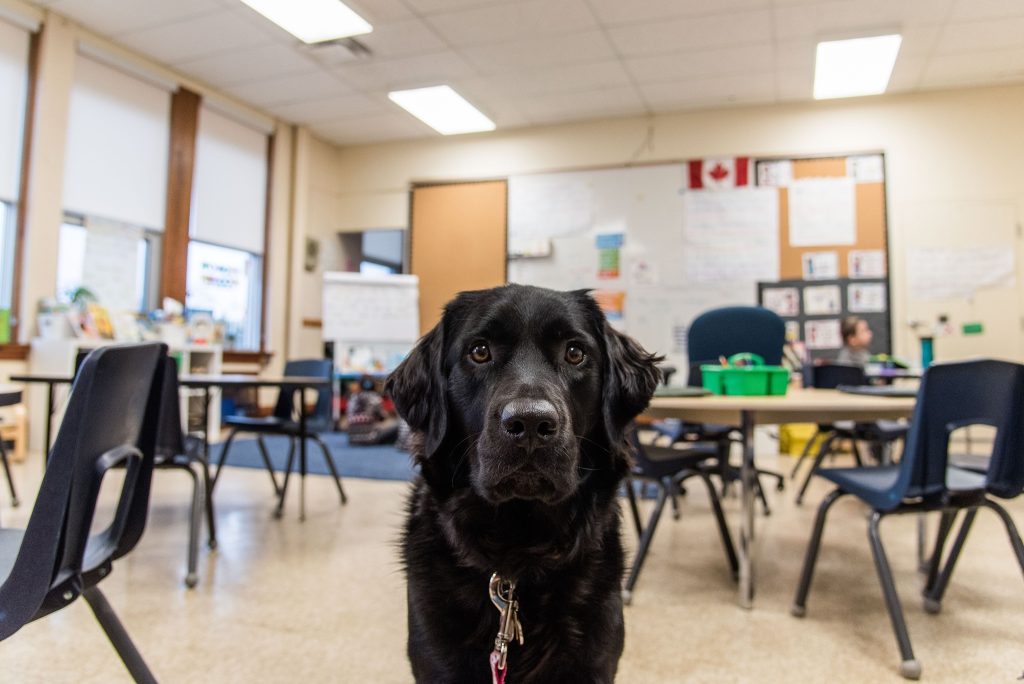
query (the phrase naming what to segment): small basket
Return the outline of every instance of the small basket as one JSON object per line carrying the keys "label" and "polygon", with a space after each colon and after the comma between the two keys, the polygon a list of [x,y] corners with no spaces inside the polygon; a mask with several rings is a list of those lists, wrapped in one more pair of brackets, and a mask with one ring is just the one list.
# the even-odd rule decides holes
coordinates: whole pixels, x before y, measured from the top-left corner
{"label": "small basket", "polygon": [[751,353],[742,353],[734,355],[728,359],[728,365],[705,364],[701,366],[702,380],[703,386],[715,395],[748,396],[785,395],[789,384],[789,370],[782,366],[766,366],[762,357]]}

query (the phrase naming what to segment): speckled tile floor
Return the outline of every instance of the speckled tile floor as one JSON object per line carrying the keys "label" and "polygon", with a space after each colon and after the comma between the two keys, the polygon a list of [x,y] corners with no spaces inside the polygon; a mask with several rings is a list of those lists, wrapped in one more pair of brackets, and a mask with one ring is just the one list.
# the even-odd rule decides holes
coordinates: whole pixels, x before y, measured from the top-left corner
{"label": "speckled tile floor", "polygon": [[[101,586],[158,678],[164,682],[411,682],[405,652],[405,588],[395,548],[407,484],[348,479],[349,506],[339,508],[333,484],[324,477],[310,477],[307,522],[298,523],[294,495],[283,520],[271,518],[271,492],[264,472],[232,468],[217,487],[220,549],[202,552],[199,587],[187,591],[183,585],[189,479],[183,474],[162,471],[156,475],[150,523],[143,541]],[[801,509],[792,504],[793,492],[771,493],[774,515],[758,518],[758,592],[754,611],[738,609],[706,498],[696,485],[682,503],[682,519],[674,522],[666,511],[631,606],[626,608],[627,642],[617,681],[629,684],[668,682],[898,682],[898,655],[867,543],[864,509],[852,500],[838,503],[831,515],[805,620],[790,617],[789,610],[816,506],[827,489],[816,482]],[[885,520],[882,529],[925,682],[1013,682],[1024,673],[1024,582],[1000,523],[991,513],[981,512],[939,616],[924,614],[919,596],[921,577],[915,570],[916,521],[912,516]],[[31,624],[0,645],[0,680],[7,682],[123,682],[130,678],[82,600],[57,614]],[[25,499],[38,484],[39,460],[31,460],[14,470]],[[1,494],[0,522],[12,526],[24,524],[31,507],[9,508],[7,494]],[[1024,526],[1024,500],[1009,506],[1018,524]],[[738,523],[738,501],[725,502],[731,523]],[[778,467],[787,471],[791,460],[779,458]]]}

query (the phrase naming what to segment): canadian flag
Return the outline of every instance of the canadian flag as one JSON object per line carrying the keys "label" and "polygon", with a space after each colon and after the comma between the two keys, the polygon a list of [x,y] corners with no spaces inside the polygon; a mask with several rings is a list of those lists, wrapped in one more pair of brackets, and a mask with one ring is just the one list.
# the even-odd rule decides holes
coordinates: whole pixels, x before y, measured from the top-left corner
{"label": "canadian flag", "polygon": [[689,189],[724,189],[750,185],[752,163],[749,157],[736,157],[734,158],[710,158],[699,160],[693,160],[688,162],[689,177],[688,184]]}

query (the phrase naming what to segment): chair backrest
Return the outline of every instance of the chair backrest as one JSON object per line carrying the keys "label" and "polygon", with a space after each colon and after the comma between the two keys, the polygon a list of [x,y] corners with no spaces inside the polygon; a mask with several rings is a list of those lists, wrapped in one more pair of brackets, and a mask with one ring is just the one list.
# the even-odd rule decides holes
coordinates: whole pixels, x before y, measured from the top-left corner
{"label": "chair backrest", "polygon": [[946,475],[950,435],[954,430],[971,425],[986,425],[996,429],[987,486],[990,491],[1004,497],[1016,496],[1024,486],[1024,365],[994,360],[977,360],[933,365],[923,375],[897,481],[889,495],[890,510],[906,497],[939,498],[946,492]]}
{"label": "chair backrest", "polygon": [[687,334],[687,347],[691,371],[690,385],[700,385],[700,378],[693,379],[693,367],[705,363],[718,363],[720,357],[729,357],[736,353],[751,352],[761,356],[768,365],[777,365],[781,363],[785,338],[785,324],[777,314],[763,307],[741,306],[733,306],[713,309],[699,315],[691,324]]}
{"label": "chair backrest", "polygon": [[[307,426],[310,431],[325,431],[329,429],[333,420],[333,383],[317,390],[317,398],[314,410],[307,419]],[[330,359],[289,360],[284,367],[284,377],[321,377],[332,380],[334,362]],[[273,414],[275,417],[285,420],[292,420],[295,414],[295,397],[299,395],[295,387],[285,385],[279,393]]]}
{"label": "chair backrest", "polygon": [[834,389],[841,385],[856,386],[867,384],[866,376],[863,368],[856,366],[837,364],[827,364],[811,367],[811,383],[814,388],[821,389]]}
{"label": "chair backrest", "polygon": [[[85,360],[75,381],[20,548],[5,582],[0,587],[0,640],[5,639],[28,622],[67,605],[88,585],[86,575],[108,566],[119,551],[125,551],[125,542],[139,522],[132,519],[148,507],[148,491],[159,402],[154,390],[160,356],[167,354],[165,344],[147,344],[104,347],[95,351]],[[105,530],[89,536],[104,471],[120,463],[128,465],[113,521]]]}

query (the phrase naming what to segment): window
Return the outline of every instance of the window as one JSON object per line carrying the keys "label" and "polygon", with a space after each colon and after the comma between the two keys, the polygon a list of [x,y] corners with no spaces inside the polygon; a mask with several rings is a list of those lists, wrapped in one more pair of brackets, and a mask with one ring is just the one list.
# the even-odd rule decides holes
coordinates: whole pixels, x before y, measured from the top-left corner
{"label": "window", "polygon": [[363,260],[360,264],[359,272],[363,274],[376,275],[383,275],[399,273],[394,267],[382,264],[372,261]]}
{"label": "window", "polygon": [[0,309],[10,310],[13,305],[13,279],[16,231],[16,208],[14,204],[0,201],[0,274],[4,274],[0,281]]}
{"label": "window", "polygon": [[[160,234],[133,226],[94,219],[83,219],[68,215],[61,227],[59,236],[56,293],[58,301],[70,302],[77,288],[86,288],[96,296],[99,303],[112,311],[144,311],[155,308],[159,262]],[[126,253],[135,257],[125,259]]]}
{"label": "window", "polygon": [[205,313],[224,326],[224,346],[228,349],[254,350],[260,347],[262,256],[242,250],[193,240],[189,242],[186,281],[186,308],[190,315]]}

